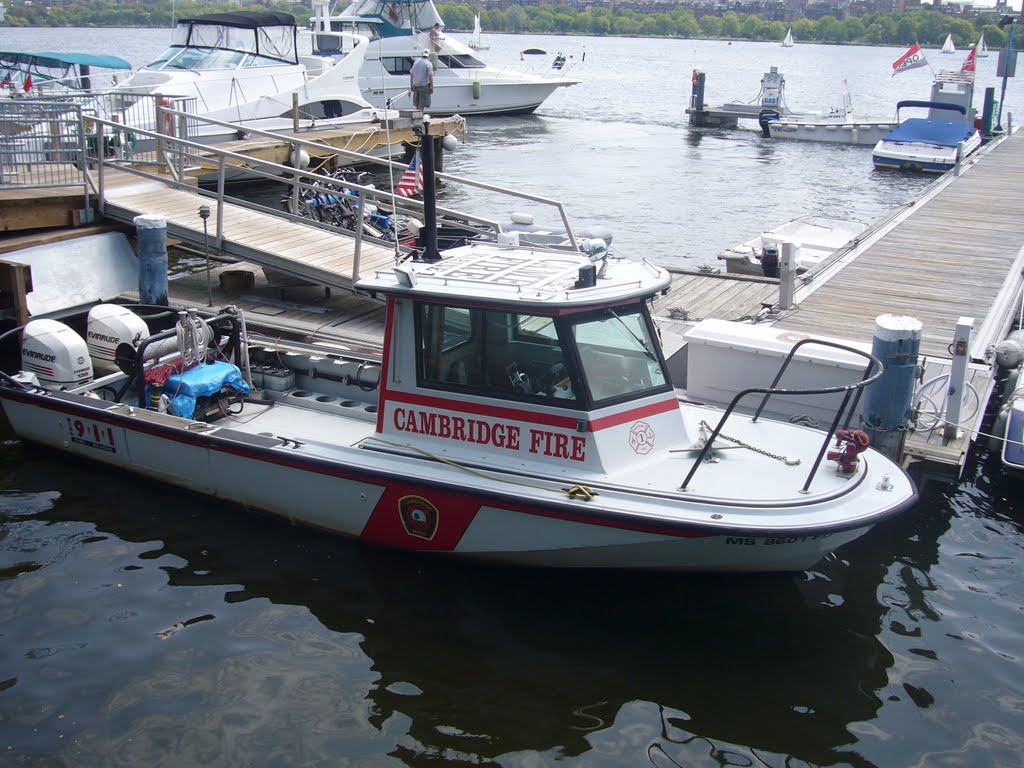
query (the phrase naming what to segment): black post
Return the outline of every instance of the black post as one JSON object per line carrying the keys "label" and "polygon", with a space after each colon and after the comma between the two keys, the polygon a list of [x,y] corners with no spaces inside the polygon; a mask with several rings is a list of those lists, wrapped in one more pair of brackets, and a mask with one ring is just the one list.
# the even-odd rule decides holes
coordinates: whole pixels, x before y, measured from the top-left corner
{"label": "black post", "polygon": [[429,131],[429,116],[424,114],[422,130],[419,143],[420,147],[420,161],[422,165],[423,184],[424,225],[420,232],[423,249],[421,258],[429,263],[441,260],[437,243],[436,199],[433,141]]}
{"label": "black post", "polygon": [[994,87],[985,87],[984,96],[982,120],[982,138],[986,141],[992,139],[994,103]]}

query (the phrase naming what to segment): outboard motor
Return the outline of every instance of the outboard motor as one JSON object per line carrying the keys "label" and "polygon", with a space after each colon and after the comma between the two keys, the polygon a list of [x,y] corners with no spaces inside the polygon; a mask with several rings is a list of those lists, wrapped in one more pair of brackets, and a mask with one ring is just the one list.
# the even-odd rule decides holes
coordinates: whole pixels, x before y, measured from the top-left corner
{"label": "outboard motor", "polygon": [[758,120],[759,126],[760,126],[763,138],[770,138],[769,122],[778,121],[781,116],[777,110],[769,109],[762,109],[759,113]]}
{"label": "outboard motor", "polygon": [[22,370],[35,375],[43,388],[54,390],[75,387],[88,383],[93,378],[93,368],[86,342],[80,335],[63,323],[49,319],[38,319],[29,321],[23,331],[21,359]]}
{"label": "outboard motor", "polygon": [[779,245],[772,243],[767,243],[763,245],[760,258],[763,275],[772,278],[777,278],[779,274]]}
{"label": "outboard motor", "polygon": [[100,374],[113,373],[119,370],[115,362],[115,353],[120,344],[130,344],[134,349],[138,347],[140,342],[150,335],[149,327],[143,319],[125,307],[113,304],[102,304],[94,307],[88,312],[87,331],[87,341],[94,368]]}

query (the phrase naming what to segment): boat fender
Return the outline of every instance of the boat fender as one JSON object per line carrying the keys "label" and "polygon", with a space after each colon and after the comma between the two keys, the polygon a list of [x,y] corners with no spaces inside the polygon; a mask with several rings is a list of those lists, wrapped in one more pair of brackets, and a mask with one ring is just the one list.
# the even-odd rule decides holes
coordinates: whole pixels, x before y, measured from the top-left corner
{"label": "boat fender", "polygon": [[1007,338],[995,346],[995,360],[999,367],[1005,369],[1015,369],[1019,367],[1024,359],[1024,350],[1017,339]]}
{"label": "boat fender", "polygon": [[838,473],[845,476],[851,476],[856,473],[859,465],[859,454],[865,451],[869,446],[870,440],[867,434],[861,430],[855,430],[840,429],[835,431],[836,445],[836,450],[827,452],[827,459],[838,463]]}
{"label": "boat fender", "polygon": [[999,409],[991,427],[991,433],[988,438],[987,442],[989,451],[995,454],[1001,453],[1005,439],[1006,427],[1008,422],[1011,403],[1004,403]]}
{"label": "boat fender", "polygon": [[[169,136],[174,136],[173,123],[173,115],[169,112],[164,111],[163,118],[164,135]],[[161,104],[166,109],[172,109],[172,103],[169,98],[163,98]]]}
{"label": "boat fender", "polygon": [[478,80],[474,80],[472,86],[472,92],[474,100],[478,100],[482,97],[483,84]]}
{"label": "boat fender", "polygon": [[531,214],[520,212],[513,212],[510,217],[513,224],[527,225],[531,225],[534,223],[534,219]]}

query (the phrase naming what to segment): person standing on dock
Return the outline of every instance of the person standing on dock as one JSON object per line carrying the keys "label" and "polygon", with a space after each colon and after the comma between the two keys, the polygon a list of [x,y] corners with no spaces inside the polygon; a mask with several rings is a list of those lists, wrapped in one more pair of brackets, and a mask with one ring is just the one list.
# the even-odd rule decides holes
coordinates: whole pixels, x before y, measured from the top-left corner
{"label": "person standing on dock", "polygon": [[422,110],[429,107],[433,90],[433,67],[430,60],[430,55],[428,51],[424,50],[420,59],[414,62],[410,70],[410,88],[412,92],[414,110]]}

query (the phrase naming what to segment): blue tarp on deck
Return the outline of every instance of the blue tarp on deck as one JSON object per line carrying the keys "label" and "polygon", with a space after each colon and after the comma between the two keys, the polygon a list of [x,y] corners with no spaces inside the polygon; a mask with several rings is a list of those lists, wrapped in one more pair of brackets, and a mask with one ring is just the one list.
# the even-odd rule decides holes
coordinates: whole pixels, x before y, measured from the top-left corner
{"label": "blue tarp on deck", "polygon": [[962,121],[953,121],[931,120],[923,118],[909,118],[885,135],[883,141],[920,142],[941,146],[954,147],[973,133],[974,129],[969,127]]}

